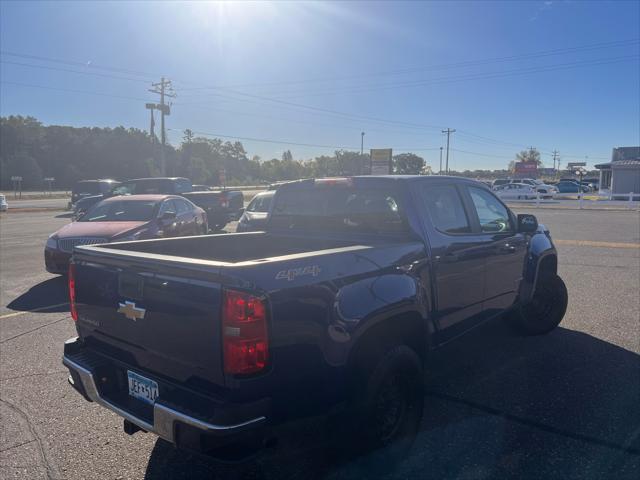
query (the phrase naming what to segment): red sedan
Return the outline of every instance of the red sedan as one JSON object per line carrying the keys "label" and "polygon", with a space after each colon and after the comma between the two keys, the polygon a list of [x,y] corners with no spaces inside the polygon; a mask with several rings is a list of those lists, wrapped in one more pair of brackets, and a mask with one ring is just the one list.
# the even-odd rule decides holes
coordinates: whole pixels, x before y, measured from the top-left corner
{"label": "red sedan", "polygon": [[124,241],[207,234],[208,229],[206,212],[183,197],[168,195],[133,195],[108,198],[91,207],[78,221],[66,225],[49,237],[45,249],[45,265],[48,272],[55,273],[66,273],[71,255],[75,246]]}

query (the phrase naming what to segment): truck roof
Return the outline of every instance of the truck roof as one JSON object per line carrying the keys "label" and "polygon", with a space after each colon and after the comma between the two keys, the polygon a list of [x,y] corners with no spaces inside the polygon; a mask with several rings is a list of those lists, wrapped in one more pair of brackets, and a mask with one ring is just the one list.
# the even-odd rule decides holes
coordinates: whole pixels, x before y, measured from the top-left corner
{"label": "truck roof", "polygon": [[362,176],[329,177],[325,178],[296,180],[279,185],[277,189],[284,188],[295,188],[296,186],[303,187],[313,184],[317,181],[328,184],[334,183],[339,184],[351,182],[355,184],[385,185],[394,182],[440,182],[444,180],[453,183],[471,183],[485,186],[487,185],[471,178],[439,175],[364,175]]}

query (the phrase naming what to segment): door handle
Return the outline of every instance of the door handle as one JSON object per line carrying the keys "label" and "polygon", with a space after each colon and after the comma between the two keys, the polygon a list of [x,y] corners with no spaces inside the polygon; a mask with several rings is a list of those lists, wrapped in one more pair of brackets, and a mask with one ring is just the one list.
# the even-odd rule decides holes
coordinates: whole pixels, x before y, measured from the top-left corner
{"label": "door handle", "polygon": [[441,261],[445,263],[451,263],[459,261],[460,259],[459,255],[458,255],[454,253],[448,253],[441,257]]}

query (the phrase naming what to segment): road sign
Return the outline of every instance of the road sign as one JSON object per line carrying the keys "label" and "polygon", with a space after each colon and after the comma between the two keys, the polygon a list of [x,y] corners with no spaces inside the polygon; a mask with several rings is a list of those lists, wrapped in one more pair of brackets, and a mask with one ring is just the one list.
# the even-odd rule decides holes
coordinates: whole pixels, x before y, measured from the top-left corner
{"label": "road sign", "polygon": [[515,164],[514,173],[522,175],[529,175],[533,176],[537,175],[538,166],[536,162],[516,162]]}
{"label": "road sign", "polygon": [[570,162],[567,164],[567,168],[570,169],[577,167],[584,167],[586,166],[586,162]]}
{"label": "road sign", "polygon": [[11,179],[11,181],[16,182],[20,182],[24,179],[23,178],[22,176],[12,176]]}
{"label": "road sign", "polygon": [[392,149],[370,149],[371,167],[371,175],[388,175],[392,173]]}

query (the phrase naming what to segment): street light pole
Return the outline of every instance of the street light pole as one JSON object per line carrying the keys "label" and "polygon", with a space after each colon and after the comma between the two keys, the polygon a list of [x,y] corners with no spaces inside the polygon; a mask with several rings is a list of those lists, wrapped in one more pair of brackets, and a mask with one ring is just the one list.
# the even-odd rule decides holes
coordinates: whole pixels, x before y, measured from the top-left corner
{"label": "street light pole", "polygon": [[364,140],[365,132],[361,132],[361,157],[363,154],[363,144]]}
{"label": "street light pole", "polygon": [[442,162],[443,148],[441,145],[440,150],[440,160],[439,175],[443,174],[442,173]]}

